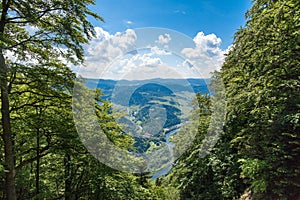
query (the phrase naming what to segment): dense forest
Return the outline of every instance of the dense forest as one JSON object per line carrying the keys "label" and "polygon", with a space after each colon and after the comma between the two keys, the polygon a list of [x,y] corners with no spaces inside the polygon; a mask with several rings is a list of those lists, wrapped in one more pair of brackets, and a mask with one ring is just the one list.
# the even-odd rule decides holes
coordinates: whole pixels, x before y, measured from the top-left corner
{"label": "dense forest", "polygon": [[[216,108],[212,108],[213,97],[201,93],[197,93],[198,108],[193,111],[200,116],[196,137],[188,151],[178,158],[168,174],[151,181],[148,173],[134,173],[122,172],[104,165],[91,155],[82,143],[75,128],[72,111],[72,95],[74,82],[76,77],[69,66],[84,63],[84,45],[95,35],[94,26],[87,20],[91,17],[103,21],[101,17],[89,10],[89,6],[94,0],[51,0],[47,1],[39,0],[18,1],[2,0],[0,7],[0,85],[1,89],[0,192],[0,199],[14,200],[19,199],[63,199],[67,200],[80,199],[138,199],[186,200],[215,199],[300,200],[300,111],[300,0],[254,0],[251,8],[246,14],[247,23],[236,32],[233,43],[220,72],[215,72],[210,83],[215,95],[219,95],[226,100],[226,109],[225,124],[217,142],[205,156],[200,156],[205,137],[214,109],[223,107],[222,101]],[[119,126],[114,120],[110,102],[101,97],[101,90],[93,91],[82,86],[85,93],[97,93],[95,100],[102,103],[95,104],[98,120],[107,136],[117,145],[123,148],[134,149],[132,138],[122,133]],[[222,79],[226,92],[219,90],[217,82]],[[181,138],[175,135],[170,139],[180,145]]]}

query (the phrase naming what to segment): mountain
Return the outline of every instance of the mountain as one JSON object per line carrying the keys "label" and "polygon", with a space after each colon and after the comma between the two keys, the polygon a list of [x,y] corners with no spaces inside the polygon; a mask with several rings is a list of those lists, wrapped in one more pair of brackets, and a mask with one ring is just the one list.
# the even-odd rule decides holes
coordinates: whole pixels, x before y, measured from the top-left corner
{"label": "mountain", "polygon": [[209,93],[207,85],[211,79],[158,79],[140,80],[118,80],[96,79],[86,79],[85,85],[91,89],[100,88],[104,96],[101,98],[111,101],[117,111],[123,110],[126,116],[122,117],[117,122],[126,126],[124,131],[132,134],[135,140],[135,146],[138,152],[143,153],[152,148],[150,144],[154,144],[158,146],[160,142],[166,142],[166,130],[168,130],[181,125],[188,121],[192,108],[192,102],[194,99],[196,93]]}
{"label": "mountain", "polygon": [[101,97],[112,102],[113,104],[118,106],[129,112],[130,117],[135,118],[134,122],[145,122],[150,120],[151,108],[156,105],[161,105],[161,113],[156,113],[165,116],[160,116],[161,120],[164,120],[165,124],[162,127],[167,128],[181,123],[182,120],[187,120],[184,113],[186,106],[190,106],[190,101],[195,95],[195,93],[209,93],[207,85],[210,81],[210,79],[164,79],[156,78],[158,79],[138,80],[119,80],[97,79],[86,79],[85,85],[90,88],[100,88],[102,92],[105,96]]}
{"label": "mountain", "polygon": [[96,88],[94,87],[100,88],[105,95],[107,95],[103,98],[106,98],[111,99],[112,94],[117,85],[118,90],[124,92],[129,91],[129,92],[136,88],[150,83],[164,86],[170,89],[174,93],[187,91],[197,93],[199,92],[204,93],[209,93],[207,86],[210,82],[210,79],[195,79],[191,78],[187,79],[164,79],[156,78],[158,79],[138,80],[121,80],[99,79],[85,79],[85,85],[89,88]]}
{"label": "mountain", "polygon": [[155,83],[147,83],[137,88],[132,94],[129,102],[129,106],[136,105],[143,105],[153,100],[157,100],[164,101],[163,98],[163,97],[168,96],[173,97],[176,95],[170,89],[162,85]]}

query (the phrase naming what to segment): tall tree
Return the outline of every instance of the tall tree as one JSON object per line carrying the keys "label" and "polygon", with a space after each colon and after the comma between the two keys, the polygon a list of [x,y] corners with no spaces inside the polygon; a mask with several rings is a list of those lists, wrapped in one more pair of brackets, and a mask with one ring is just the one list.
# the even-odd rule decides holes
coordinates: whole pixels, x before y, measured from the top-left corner
{"label": "tall tree", "polygon": [[245,27],[239,30],[235,36],[234,46],[227,57],[222,70],[222,74],[226,87],[228,102],[228,110],[226,131],[234,135],[232,143],[238,150],[241,176],[256,199],[296,199],[295,195],[299,195],[300,175],[299,171],[300,147],[299,111],[300,100],[299,96],[300,58],[300,36],[299,32],[300,22],[300,2],[296,0],[256,0],[247,14],[248,20]]}
{"label": "tall tree", "polygon": [[[190,127],[188,127],[186,131],[190,131],[195,125],[197,129],[197,133],[190,149],[183,154],[175,163],[167,177],[163,179],[163,185],[168,187],[172,186],[176,188],[172,193],[176,196],[177,191],[182,199],[236,199],[243,192],[244,186],[238,177],[240,171],[236,162],[237,158],[234,153],[234,150],[229,143],[232,138],[231,134],[227,134],[222,133],[222,126],[211,127],[222,123],[223,125],[225,108],[225,98],[224,89],[219,72],[215,72],[211,80],[210,88],[212,96],[201,94],[197,94],[197,106],[194,111],[194,115],[196,115],[197,123]],[[178,145],[177,140],[181,140],[183,135],[174,135],[174,137],[170,140]],[[213,142],[217,140],[217,143]]]}
{"label": "tall tree", "polygon": [[[87,16],[90,15],[101,20],[103,19],[88,9],[88,5],[93,4],[94,0],[73,0],[69,1],[57,0],[44,1],[40,0],[18,1],[6,0],[2,0],[0,8],[1,12],[0,23],[0,72],[1,106],[1,123],[3,132],[2,137],[4,148],[4,154],[6,174],[5,179],[5,187],[6,199],[11,200],[15,200],[16,196],[15,181],[16,173],[14,145],[14,140],[16,133],[12,131],[10,111],[10,93],[15,80],[15,76],[11,69],[14,68],[22,69],[25,75],[27,69],[38,69],[42,71],[47,67],[54,69],[64,68],[66,62],[77,64],[83,61],[83,49],[82,44],[87,43],[89,38],[95,33],[92,24],[87,20]],[[41,80],[40,84],[48,84]],[[59,69],[55,72],[59,73]]]}

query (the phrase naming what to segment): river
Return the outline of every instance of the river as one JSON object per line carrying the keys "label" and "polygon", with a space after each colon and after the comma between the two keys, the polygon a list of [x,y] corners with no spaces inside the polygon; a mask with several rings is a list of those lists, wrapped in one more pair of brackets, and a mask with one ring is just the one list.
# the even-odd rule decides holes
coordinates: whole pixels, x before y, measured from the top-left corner
{"label": "river", "polygon": [[[170,170],[172,166],[172,163],[170,164],[164,168],[157,172],[152,175],[151,180],[154,180],[163,175],[167,174]],[[171,151],[171,156],[173,152],[174,145],[173,143],[169,141],[170,136],[178,131],[181,128],[176,128],[178,129],[175,129],[171,131],[166,134],[166,143],[169,147]]]}

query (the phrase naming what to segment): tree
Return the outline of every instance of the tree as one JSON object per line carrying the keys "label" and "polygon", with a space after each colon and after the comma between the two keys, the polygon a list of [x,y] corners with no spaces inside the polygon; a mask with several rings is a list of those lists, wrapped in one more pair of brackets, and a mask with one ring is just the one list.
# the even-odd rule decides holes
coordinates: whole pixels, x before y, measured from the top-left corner
{"label": "tree", "polygon": [[[169,187],[173,187],[173,193],[180,193],[180,199],[236,199],[243,191],[244,186],[238,176],[240,171],[235,154],[235,149],[231,148],[230,141],[232,139],[232,135],[225,133],[218,133],[220,128],[222,131],[222,126],[210,127],[211,126],[223,123],[224,115],[222,115],[225,104],[225,96],[221,79],[219,72],[215,72],[211,80],[210,89],[212,95],[210,96],[206,94],[197,94],[198,107],[194,111],[198,123],[194,124],[193,126],[197,125],[197,133],[190,149],[183,154],[176,162],[170,173],[163,180],[163,186]],[[172,143],[175,139],[176,145],[180,145],[176,140],[180,140],[183,135],[180,134],[175,136],[172,140]],[[192,127],[188,127],[186,131],[191,131]],[[209,134],[209,129],[212,130],[213,134]],[[217,143],[213,142],[218,139]]]}
{"label": "tree", "polygon": [[262,0],[256,0],[247,14],[248,20],[245,27],[239,30],[236,34],[233,48],[229,53],[222,68],[222,76],[226,87],[228,102],[228,109],[226,131],[234,135],[231,143],[237,148],[241,172],[240,175],[256,199],[295,199],[294,195],[299,195],[300,168],[298,162],[300,158],[299,111],[300,100],[299,95],[299,88],[300,62],[299,58],[300,40],[299,30],[300,20],[300,2],[295,0],[282,1]]}
{"label": "tree", "polygon": [[[42,71],[47,68],[51,70],[54,79],[63,76],[60,69],[66,68],[66,62],[70,62],[76,64],[83,62],[83,48],[81,45],[88,42],[88,39],[94,35],[94,30],[92,25],[87,19],[88,14],[97,19],[104,20],[88,9],[88,5],[94,3],[92,0],[84,0],[64,1],[60,0],[47,1],[37,0],[21,1],[1,0],[0,36],[1,40],[0,47],[0,75],[1,97],[1,111],[2,119],[1,123],[3,132],[1,136],[3,141],[4,149],[5,184],[5,193],[8,200],[16,200],[15,180],[16,174],[14,142],[17,133],[13,131],[11,126],[10,101],[11,92],[16,76],[16,72],[11,69],[22,70],[21,74],[25,75],[28,70],[36,69]],[[49,86],[45,80],[40,80],[40,85]]]}
{"label": "tree", "polygon": [[[18,133],[14,138],[14,151],[16,156],[15,160],[16,164],[16,187],[18,199],[56,199],[60,198],[71,199],[77,199],[81,198],[92,199],[124,199],[128,197],[132,198],[139,197],[143,199],[147,199],[156,198],[150,188],[146,188],[140,185],[138,178],[128,173],[123,173],[106,166],[93,157],[82,144],[75,127],[73,118],[71,93],[73,77],[64,76],[58,79],[47,79],[47,75],[51,72],[42,73],[32,70],[28,70],[26,78],[18,72],[10,94],[11,106],[10,112],[11,116],[12,132]],[[132,138],[122,132],[119,126],[114,119],[115,116],[110,103],[99,98],[100,91],[93,91],[82,86],[83,93],[92,93],[95,98],[95,104],[96,114],[99,122],[102,126],[105,134],[116,145],[122,148],[131,148],[133,143]],[[40,80],[46,81],[52,87],[48,88],[39,84]],[[96,101],[100,101],[98,105]]]}

